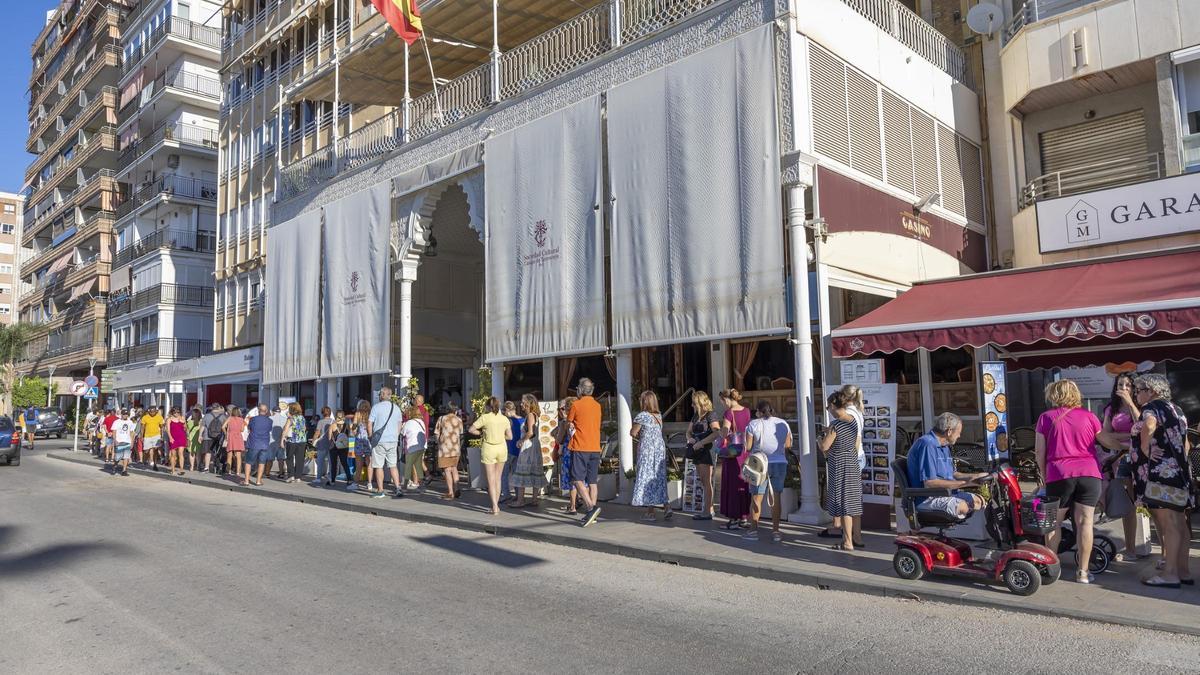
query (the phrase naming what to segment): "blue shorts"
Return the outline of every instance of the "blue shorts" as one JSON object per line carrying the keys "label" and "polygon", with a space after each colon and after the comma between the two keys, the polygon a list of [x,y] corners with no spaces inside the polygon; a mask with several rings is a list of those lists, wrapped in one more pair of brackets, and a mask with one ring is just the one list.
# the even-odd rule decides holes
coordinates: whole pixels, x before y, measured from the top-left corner
{"label": "blue shorts", "polygon": [[758,486],[749,486],[751,495],[763,495],[767,494],[768,484],[776,494],[781,493],[784,488],[784,484],[788,466],[787,462],[780,462],[776,463],[768,463],[767,468],[767,476],[768,480],[763,482],[763,484]]}
{"label": "blue shorts", "polygon": [[276,446],[273,452],[273,458],[277,460],[286,460],[286,449],[283,447]]}
{"label": "blue shorts", "polygon": [[252,449],[248,448],[245,452],[244,456],[244,460],[247,464],[262,465],[269,464],[275,457],[275,453],[270,447],[259,449]]}
{"label": "blue shorts", "polygon": [[598,472],[601,452],[586,452],[572,451],[571,458],[571,477],[573,482],[580,482],[590,486],[598,483]]}

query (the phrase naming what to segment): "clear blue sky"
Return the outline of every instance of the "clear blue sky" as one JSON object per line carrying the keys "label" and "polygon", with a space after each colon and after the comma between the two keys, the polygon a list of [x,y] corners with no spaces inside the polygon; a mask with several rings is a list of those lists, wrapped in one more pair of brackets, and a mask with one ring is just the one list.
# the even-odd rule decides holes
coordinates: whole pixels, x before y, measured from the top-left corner
{"label": "clear blue sky", "polygon": [[0,63],[8,64],[0,70],[0,90],[3,94],[3,101],[0,105],[0,191],[18,192],[22,189],[25,171],[32,158],[25,150],[28,127],[28,84],[31,67],[30,49],[32,42],[44,25],[46,11],[58,5],[55,0],[23,0],[19,2],[6,2],[4,14],[4,38],[0,43]]}

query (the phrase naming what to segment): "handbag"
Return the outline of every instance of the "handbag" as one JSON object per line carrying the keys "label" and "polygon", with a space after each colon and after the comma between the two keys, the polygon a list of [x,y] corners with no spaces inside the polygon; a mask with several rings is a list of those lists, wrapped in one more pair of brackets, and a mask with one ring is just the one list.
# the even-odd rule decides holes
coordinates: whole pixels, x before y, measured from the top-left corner
{"label": "handbag", "polygon": [[732,458],[739,457],[744,450],[744,429],[738,429],[736,416],[727,410],[726,417],[731,423],[731,434],[721,441],[719,455],[723,458]]}
{"label": "handbag", "polygon": [[1176,487],[1156,482],[1152,480],[1147,480],[1143,498],[1149,508],[1185,508],[1189,502],[1189,493],[1186,488]]}
{"label": "handbag", "polygon": [[1124,486],[1119,479],[1108,480],[1103,497],[1104,512],[1107,517],[1113,519],[1120,519],[1133,512],[1135,507]]}

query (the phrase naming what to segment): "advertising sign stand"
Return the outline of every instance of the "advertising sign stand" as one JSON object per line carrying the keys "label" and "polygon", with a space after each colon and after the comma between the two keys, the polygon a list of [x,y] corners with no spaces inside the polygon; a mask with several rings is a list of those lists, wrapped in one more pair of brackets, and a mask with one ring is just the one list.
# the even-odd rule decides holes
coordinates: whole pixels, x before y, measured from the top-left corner
{"label": "advertising sign stand", "polygon": [[[862,431],[865,466],[861,471],[863,511],[862,527],[872,529],[890,530],[895,489],[895,480],[891,470],[891,462],[895,459],[898,389],[896,384],[871,384],[865,383],[859,385],[863,395],[863,407],[864,427]],[[826,396],[841,387],[827,387],[825,392]]]}
{"label": "advertising sign stand", "polygon": [[1006,387],[1006,363],[998,361],[986,361],[980,363],[981,376],[980,380],[983,424],[984,428],[987,459],[990,464],[1009,457],[1008,428],[1008,401]]}

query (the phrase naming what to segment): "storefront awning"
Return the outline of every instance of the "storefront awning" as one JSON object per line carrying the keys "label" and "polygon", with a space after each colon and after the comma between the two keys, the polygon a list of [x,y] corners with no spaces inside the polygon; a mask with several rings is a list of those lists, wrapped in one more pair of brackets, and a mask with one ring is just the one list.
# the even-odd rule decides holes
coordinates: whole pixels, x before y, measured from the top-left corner
{"label": "storefront awning", "polygon": [[1072,343],[1156,335],[1182,335],[1200,327],[1200,250],[1153,254],[973,275],[918,284],[895,300],[832,332],[834,356],[845,357],[861,354],[943,348]]}

